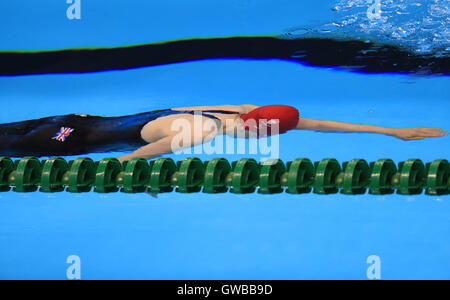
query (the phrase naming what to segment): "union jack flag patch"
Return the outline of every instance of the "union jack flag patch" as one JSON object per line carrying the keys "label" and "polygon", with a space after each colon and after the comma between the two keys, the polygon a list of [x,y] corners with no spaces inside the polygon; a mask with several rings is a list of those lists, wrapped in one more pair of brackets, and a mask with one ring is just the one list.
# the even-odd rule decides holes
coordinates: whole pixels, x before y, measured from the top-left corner
{"label": "union jack flag patch", "polygon": [[52,139],[62,142],[64,142],[67,137],[74,131],[74,129],[66,127],[61,127],[59,131]]}

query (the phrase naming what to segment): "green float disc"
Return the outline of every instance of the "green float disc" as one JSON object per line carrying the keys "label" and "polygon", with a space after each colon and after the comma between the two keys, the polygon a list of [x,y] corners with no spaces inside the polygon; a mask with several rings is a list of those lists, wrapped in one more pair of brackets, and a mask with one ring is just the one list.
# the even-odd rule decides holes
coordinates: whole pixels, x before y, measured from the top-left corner
{"label": "green float disc", "polygon": [[449,195],[449,183],[450,165],[448,161],[444,159],[439,159],[427,164],[427,168],[426,195]]}
{"label": "green float disc", "polygon": [[173,191],[172,180],[172,175],[176,172],[177,168],[175,163],[172,159],[168,158],[162,158],[151,162],[151,173],[149,187],[149,191],[152,193],[164,193]]}
{"label": "green float disc", "polygon": [[9,175],[14,171],[15,167],[14,163],[10,158],[6,157],[0,157],[0,192],[3,192],[10,191],[11,187],[10,188]]}
{"label": "green float disc", "polygon": [[223,158],[216,158],[210,161],[205,162],[206,168],[205,167],[204,184],[204,188],[203,192],[208,193],[224,193],[228,191],[227,182],[226,183],[227,176],[231,171],[231,167],[229,162]]}
{"label": "green float disc", "polygon": [[309,159],[300,158],[287,163],[288,172],[282,175],[282,179],[283,185],[287,187],[287,193],[293,194],[297,194],[310,193],[314,182],[315,172],[314,166]]}
{"label": "green float disc", "polygon": [[314,193],[319,194],[328,194],[337,193],[338,189],[336,185],[336,181],[337,177],[342,171],[342,170],[337,160],[333,159],[326,159],[315,163],[316,168],[316,172],[315,179],[313,187],[314,187]]}
{"label": "green float disc", "polygon": [[338,186],[342,187],[342,193],[350,195],[363,194],[366,192],[367,187],[370,182],[370,168],[368,164],[365,160],[361,159],[354,159],[349,162],[343,163],[344,173],[342,182],[337,183]]}
{"label": "green float disc", "polygon": [[123,184],[122,182],[123,187],[121,191],[127,193],[138,193],[145,192],[147,188],[147,185],[150,179],[150,174],[151,170],[147,160],[140,158],[134,158],[128,162],[125,166],[124,171],[122,176]]}
{"label": "green float disc", "polygon": [[107,193],[116,192],[119,190],[118,186],[116,182],[116,178],[121,171],[121,163],[115,158],[106,158],[98,162],[94,183],[94,191],[98,193]]}
{"label": "green float disc", "polygon": [[9,177],[10,181],[14,187],[14,191],[19,192],[33,192],[38,190],[38,186],[40,182],[41,170],[41,162],[37,158],[33,157],[26,157],[22,159],[15,162],[16,170],[12,172]]}
{"label": "green float disc", "polygon": [[63,177],[65,173],[68,169],[68,165],[66,161],[59,157],[54,157],[45,161],[43,165],[41,177],[41,186],[40,191],[50,193],[56,192],[60,192],[64,190],[64,186]]}
{"label": "green float disc", "polygon": [[253,193],[255,190],[259,180],[259,173],[260,175],[259,164],[253,159],[243,159],[232,163],[232,171],[227,177],[227,182],[231,187],[231,192],[239,194]]}
{"label": "green float disc", "polygon": [[405,162],[399,163],[399,172],[400,176],[399,185],[397,193],[403,195],[410,195],[421,194],[423,191],[423,187],[426,181],[425,167],[422,161],[418,159],[410,159]]}
{"label": "green float disc", "polygon": [[281,180],[282,176],[286,171],[286,167],[282,161],[278,159],[269,159],[264,162],[260,163],[260,173],[258,185],[259,186],[258,193],[265,194],[272,194],[279,193],[283,192],[282,184]]}
{"label": "green float disc", "polygon": [[63,181],[67,187],[67,191],[74,193],[78,193],[89,192],[91,189],[95,178],[96,166],[93,160],[89,158],[80,158],[69,162],[69,171],[64,174]]}
{"label": "green float disc", "polygon": [[204,175],[204,167],[203,163],[200,159],[196,158],[189,158],[178,162],[178,170],[172,177],[172,184],[177,187],[177,192],[184,193],[188,193],[199,192],[202,188],[203,181]]}
{"label": "green float disc", "polygon": [[394,177],[397,172],[397,168],[394,162],[390,159],[382,159],[371,163],[370,166],[371,170],[371,174],[369,186],[369,193],[375,195],[383,195],[390,194],[394,193],[392,182]]}

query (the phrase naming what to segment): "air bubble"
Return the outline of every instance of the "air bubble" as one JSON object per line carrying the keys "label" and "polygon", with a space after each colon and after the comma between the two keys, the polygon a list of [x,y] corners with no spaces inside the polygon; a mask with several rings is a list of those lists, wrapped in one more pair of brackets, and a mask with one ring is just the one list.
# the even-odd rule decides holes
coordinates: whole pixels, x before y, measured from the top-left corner
{"label": "air bubble", "polygon": [[369,18],[367,11],[374,4],[376,0],[337,0],[335,5],[331,9],[336,15],[334,22],[313,28],[309,32],[317,33],[334,34],[341,36],[370,36],[379,42],[385,42],[399,45],[420,54],[437,54],[438,50],[441,54],[444,47],[450,48],[450,1],[446,0],[380,0],[381,6],[380,18]]}

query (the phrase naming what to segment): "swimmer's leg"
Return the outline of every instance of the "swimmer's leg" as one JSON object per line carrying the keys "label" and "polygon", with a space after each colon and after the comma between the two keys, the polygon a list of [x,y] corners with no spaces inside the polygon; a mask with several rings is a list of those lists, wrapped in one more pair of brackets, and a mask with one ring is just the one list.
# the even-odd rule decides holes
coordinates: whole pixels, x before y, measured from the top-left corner
{"label": "swimmer's leg", "polygon": [[33,129],[37,128],[47,121],[47,117],[42,119],[38,119],[16,122],[0,124],[0,156],[6,156],[17,157],[24,156],[23,149],[17,146],[23,138],[27,136]]}
{"label": "swimmer's leg", "polygon": [[[5,124],[0,124],[0,156],[22,157],[27,156],[61,156],[81,154],[85,153],[83,137],[86,135],[87,126],[82,126],[83,117],[71,115],[52,117]],[[62,128],[68,128],[67,132],[62,132]]]}

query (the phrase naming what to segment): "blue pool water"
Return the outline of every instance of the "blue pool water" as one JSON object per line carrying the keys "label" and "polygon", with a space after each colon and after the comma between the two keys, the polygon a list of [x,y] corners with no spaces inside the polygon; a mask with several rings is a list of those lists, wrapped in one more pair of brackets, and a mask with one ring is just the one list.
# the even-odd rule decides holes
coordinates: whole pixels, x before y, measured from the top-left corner
{"label": "blue pool water", "polygon": [[[381,279],[450,279],[450,202],[448,196],[295,195],[163,194],[156,199],[144,194],[22,194],[0,193],[0,279],[66,279],[67,256],[76,255],[81,259],[82,279],[366,279],[367,257],[377,255],[381,260]],[[286,104],[296,106],[304,117],[397,127],[419,126],[449,128],[450,97],[448,76],[366,75],[308,67],[281,61],[214,60],[178,64],[133,70],[74,75],[47,75],[12,77],[0,77],[1,123],[61,114],[76,113],[100,115],[121,115],[176,106],[220,104]],[[338,17],[332,9],[337,1],[270,1],[266,0],[168,1],[82,1],[82,20],[67,20],[65,1],[19,1],[0,2],[0,50],[19,50],[129,45],[181,38],[240,35],[279,34],[297,26],[326,24]],[[418,157],[425,162],[448,157],[450,137],[406,142],[388,136],[303,132],[291,132],[280,137],[280,158],[284,161],[305,157],[315,160],[332,157],[342,162],[356,157],[371,161],[388,157],[397,162]],[[230,161],[246,157],[259,157],[248,155],[226,155]],[[223,155],[197,155],[203,160]],[[190,155],[169,155],[177,161]],[[89,155],[95,159],[113,155]]]}

